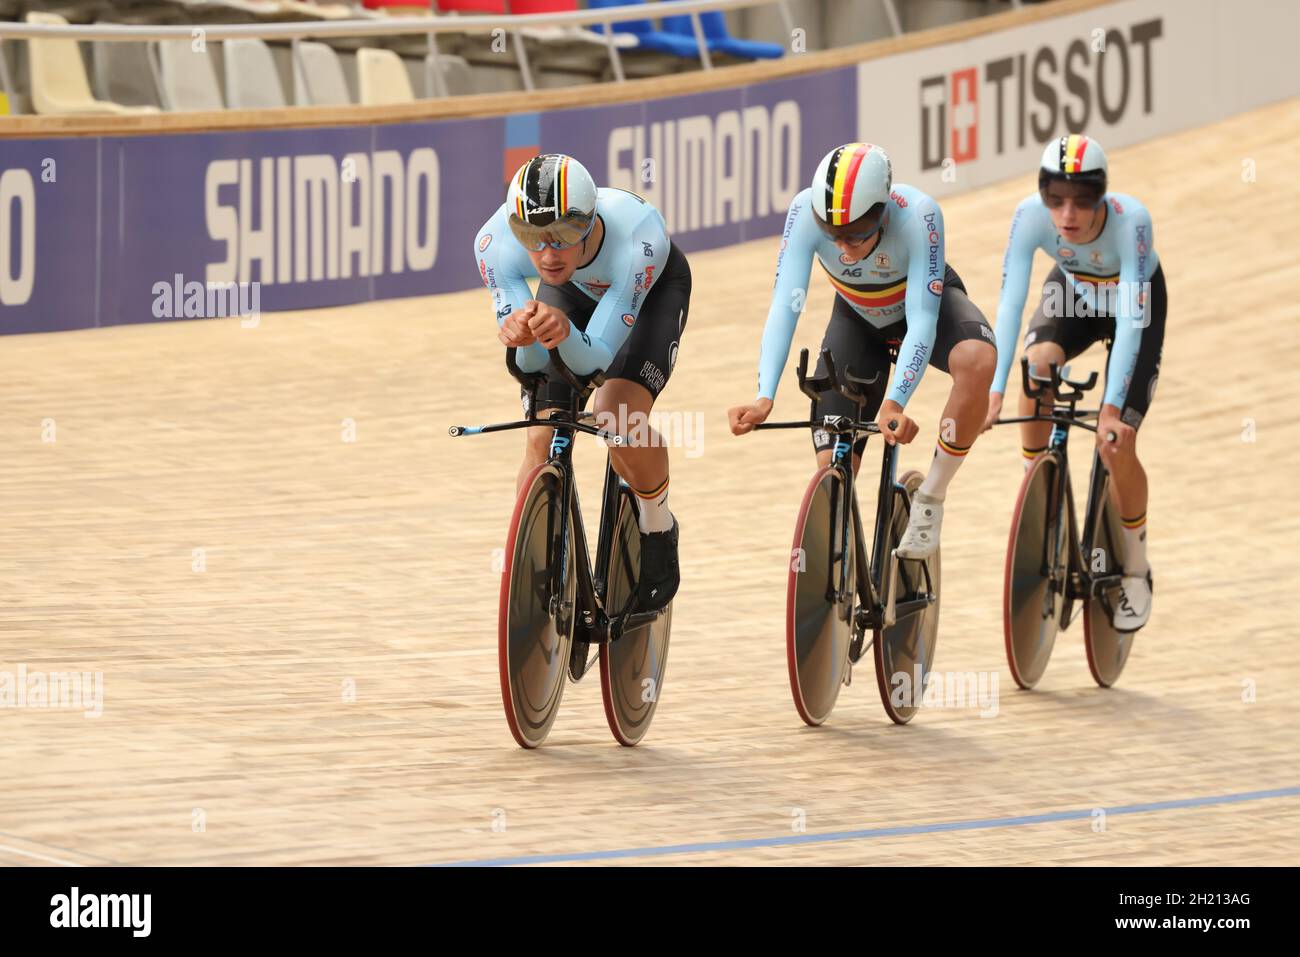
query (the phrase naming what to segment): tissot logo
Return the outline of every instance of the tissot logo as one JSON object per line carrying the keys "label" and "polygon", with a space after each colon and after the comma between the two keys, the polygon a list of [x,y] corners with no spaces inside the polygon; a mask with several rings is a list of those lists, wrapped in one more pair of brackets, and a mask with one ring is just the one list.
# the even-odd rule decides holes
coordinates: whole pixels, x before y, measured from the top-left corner
{"label": "tissot logo", "polygon": [[1135,109],[1146,115],[1153,111],[1153,42],[1163,35],[1163,19],[1158,17],[1105,30],[1105,52],[1096,52],[1094,38],[1085,34],[1066,39],[1061,46],[1050,45],[924,78],[920,82],[921,169],[939,169],[948,158],[959,164],[1045,142],[1065,128],[1074,131],[1097,126],[1093,113],[1106,125],[1114,125]]}

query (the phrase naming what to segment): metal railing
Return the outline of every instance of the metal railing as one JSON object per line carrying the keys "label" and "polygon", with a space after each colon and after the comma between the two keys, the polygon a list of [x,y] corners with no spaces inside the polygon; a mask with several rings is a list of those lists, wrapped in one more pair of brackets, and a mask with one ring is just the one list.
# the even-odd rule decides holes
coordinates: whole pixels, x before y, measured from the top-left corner
{"label": "metal railing", "polygon": [[[193,39],[199,30],[206,40],[221,41],[234,39],[291,40],[294,46],[294,71],[299,69],[297,42],[303,39],[317,39],[422,35],[427,36],[426,94],[448,96],[436,39],[439,34],[489,34],[504,28],[512,35],[522,81],[527,92],[536,88],[521,34],[529,28],[604,25],[605,46],[616,82],[626,80],[612,25],[622,20],[655,18],[667,15],[690,15],[702,69],[713,69],[699,13],[777,5],[788,33],[795,27],[785,0],[677,0],[670,4],[641,4],[558,13],[546,13],[504,16],[459,16],[397,17],[361,20],[331,20],[249,24],[157,25],[48,25],[0,21],[0,39],[55,39],[134,42]],[[14,92],[7,63],[0,47],[0,80],[12,102]],[[894,0],[881,0],[890,9]],[[898,32],[896,13],[891,21]]]}

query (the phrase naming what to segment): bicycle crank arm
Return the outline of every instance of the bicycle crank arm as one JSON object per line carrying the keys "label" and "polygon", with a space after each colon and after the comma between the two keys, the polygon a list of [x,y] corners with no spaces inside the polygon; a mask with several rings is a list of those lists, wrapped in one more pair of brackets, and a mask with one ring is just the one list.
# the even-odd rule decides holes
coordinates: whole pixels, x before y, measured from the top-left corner
{"label": "bicycle crank arm", "polygon": [[903,620],[921,613],[927,608],[934,603],[936,597],[928,593],[924,596],[907,600],[895,606],[896,620]]}
{"label": "bicycle crank arm", "polygon": [[608,638],[609,642],[617,641],[630,631],[634,631],[657,620],[663,613],[663,609],[655,611],[641,611],[620,616],[609,623]]}
{"label": "bicycle crank arm", "polygon": [[1118,574],[1110,574],[1106,575],[1093,577],[1088,581],[1089,588],[1087,597],[1095,597],[1103,593],[1119,587],[1122,580],[1122,575]]}
{"label": "bicycle crank arm", "polygon": [[890,549],[884,584],[885,597],[883,627],[892,627],[896,621],[896,613],[894,588],[898,559],[895,550]]}

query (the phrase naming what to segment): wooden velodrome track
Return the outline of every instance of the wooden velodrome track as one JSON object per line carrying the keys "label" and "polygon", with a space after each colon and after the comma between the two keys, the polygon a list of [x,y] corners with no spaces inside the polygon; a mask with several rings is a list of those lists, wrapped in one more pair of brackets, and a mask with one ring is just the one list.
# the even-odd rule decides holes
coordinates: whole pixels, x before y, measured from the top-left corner
{"label": "wooden velodrome track", "polygon": [[[1003,657],[1000,594],[1009,512],[1021,472],[1016,434],[1004,427],[981,440],[953,486],[944,533],[944,594],[937,671],[995,671],[1000,693],[995,718],[969,708],[923,710],[907,728],[887,723],[866,662],[824,728],[804,728],[790,703],[783,644],[785,573],[792,521],[813,460],[804,434],[729,436],[724,408],[750,397],[775,253],[773,238],[691,256],[696,288],[680,361],[660,407],[705,414],[703,455],[673,449],[673,506],[682,521],[684,585],[675,606],[671,661],[655,725],[640,748],[619,748],[606,730],[596,674],[569,689],[547,746],[529,753],[514,745],[502,717],[496,658],[497,572],[521,441],[517,435],[449,439],[448,424],[507,420],[518,411],[483,291],[264,318],[255,330],[233,321],[181,322],[7,338],[0,344],[5,520],[0,528],[0,669],[103,671],[103,716],[36,708],[0,712],[0,863],[409,864],[530,858],[646,863],[1044,864],[1294,864],[1300,833],[1295,564],[1300,512],[1290,498],[1300,461],[1296,371],[1299,195],[1291,171],[1300,130],[1300,100],[1291,102],[1112,154],[1112,182],[1151,207],[1172,301],[1159,395],[1140,442],[1153,485],[1150,513],[1158,605],[1117,688],[1098,690],[1087,673],[1078,622],[1062,636],[1039,691],[1015,691]],[[1033,184],[1025,177],[944,202],[951,261],[992,318],[1010,210]],[[932,370],[912,407],[923,427],[903,464],[925,468],[948,379]],[[795,345],[816,346],[831,302],[827,284],[815,281]],[[594,503],[602,450],[579,441],[586,503]],[[793,418],[807,409],[787,368],[776,415]],[[1258,182],[1242,183],[1244,158],[1257,161]]]}

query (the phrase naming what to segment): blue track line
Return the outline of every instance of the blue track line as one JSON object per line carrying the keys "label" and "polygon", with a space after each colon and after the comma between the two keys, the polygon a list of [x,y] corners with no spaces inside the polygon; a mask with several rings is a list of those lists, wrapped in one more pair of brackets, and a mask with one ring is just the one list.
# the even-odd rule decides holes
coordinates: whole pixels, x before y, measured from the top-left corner
{"label": "blue track line", "polygon": [[[1088,808],[1014,817],[958,821],[740,840],[551,854],[450,862],[436,866],[503,866],[594,861],[687,854],[861,840],[929,833],[1013,827],[1091,818],[1095,809]],[[1104,809],[1107,815],[1134,814],[1300,796],[1300,786],[1130,805]]]}

